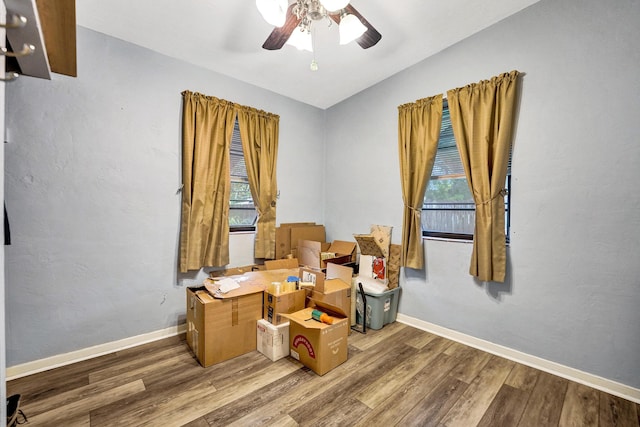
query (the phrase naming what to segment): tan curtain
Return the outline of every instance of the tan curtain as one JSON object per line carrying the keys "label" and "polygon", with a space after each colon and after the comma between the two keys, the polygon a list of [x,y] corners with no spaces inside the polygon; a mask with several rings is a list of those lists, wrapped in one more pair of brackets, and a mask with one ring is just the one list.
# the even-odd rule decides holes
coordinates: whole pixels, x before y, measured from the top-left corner
{"label": "tan curtain", "polygon": [[516,70],[481,82],[447,92],[450,115],[455,138],[465,172],[476,206],[476,215],[473,251],[469,273],[483,281],[504,282],[506,269],[505,215],[504,188],[513,131],[518,74]]}
{"label": "tan curtain", "polygon": [[230,146],[235,120],[234,104],[209,96],[183,91],[183,127],[182,131],[183,149],[183,177],[182,210],[180,242],[180,271],[184,272],[207,266],[223,266],[229,263],[229,226],[228,222],[230,189]]}
{"label": "tan curtain", "polygon": [[256,229],[254,252],[254,257],[271,259],[275,258],[276,200],[277,194],[276,170],[278,147],[279,123],[279,116],[247,107],[237,106],[238,120],[248,178],[252,195],[258,214]]}
{"label": "tan curtain", "polygon": [[402,235],[402,242],[401,265],[416,269],[423,269],[424,260],[421,220],[422,208],[426,186],[430,177],[436,155],[441,126],[442,114],[442,94],[433,97],[422,99],[412,103],[399,106],[399,151],[401,180],[404,209]]}

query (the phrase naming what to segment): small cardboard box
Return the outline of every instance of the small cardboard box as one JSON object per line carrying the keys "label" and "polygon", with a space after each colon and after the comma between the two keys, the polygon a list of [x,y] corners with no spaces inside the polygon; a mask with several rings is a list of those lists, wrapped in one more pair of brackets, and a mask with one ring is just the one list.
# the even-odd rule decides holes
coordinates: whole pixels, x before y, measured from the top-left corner
{"label": "small cardboard box", "polygon": [[300,240],[298,243],[297,254],[300,264],[308,267],[325,269],[329,263],[344,264],[355,261],[356,247],[356,243],[337,240],[331,243],[309,240]]}
{"label": "small cardboard box", "polygon": [[318,301],[336,307],[343,312],[350,321],[352,291],[352,283],[353,269],[342,265],[329,263],[327,266],[326,274],[320,271],[304,268],[300,269],[301,282],[311,282],[315,284],[310,296],[314,301]]}
{"label": "small cardboard box", "polygon": [[268,291],[264,291],[264,300],[263,319],[274,325],[278,325],[287,322],[289,320],[281,315],[286,314],[301,310],[305,308],[306,296],[306,291],[302,289],[295,291],[275,294]]}
{"label": "small cardboard box", "polygon": [[305,223],[284,223],[276,227],[275,242],[275,259],[285,258],[289,255],[297,255],[297,245],[299,240],[311,240],[324,241],[326,237],[324,225],[318,225],[311,222]]}
{"label": "small cardboard box", "polygon": [[344,312],[338,308],[316,301],[316,308],[328,314],[334,318],[333,324],[326,324],[312,319],[312,306],[286,316],[290,319],[289,333],[290,355],[318,374],[323,375],[346,361],[348,356],[347,340],[349,329],[349,322]]}
{"label": "small cardboard box", "polygon": [[187,342],[202,366],[206,367],[255,350],[256,346],[256,324],[262,317],[263,293],[261,288],[251,287],[243,294],[243,289],[235,290],[234,295],[222,298],[216,298],[204,287],[186,288],[187,312]]}
{"label": "small cardboard box", "polygon": [[276,361],[289,355],[289,322],[283,323],[279,325],[273,325],[265,320],[263,319],[257,321],[257,350],[273,361]]}

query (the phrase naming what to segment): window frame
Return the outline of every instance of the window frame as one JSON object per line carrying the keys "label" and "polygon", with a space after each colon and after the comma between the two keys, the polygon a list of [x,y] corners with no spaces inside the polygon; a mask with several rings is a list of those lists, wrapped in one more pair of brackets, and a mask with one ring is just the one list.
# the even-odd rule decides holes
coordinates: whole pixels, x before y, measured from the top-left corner
{"label": "window frame", "polygon": [[[239,123],[236,116],[230,149],[230,183],[236,182],[247,183],[248,185],[248,179],[245,164],[244,172],[244,176],[238,175],[232,175],[234,163],[231,156],[242,156],[243,158],[242,164],[244,164],[244,155],[239,128]],[[254,202],[253,208],[245,207],[232,207],[231,193],[230,191],[229,200],[229,222],[231,219],[231,209],[240,210],[251,210],[255,212],[255,216],[252,225],[233,225],[229,223],[229,229],[230,233],[243,232],[255,232],[258,215]],[[253,203],[253,198],[250,199]]]}
{"label": "window frame", "polygon": [[[511,208],[512,195],[511,180],[511,160],[512,152],[510,149],[508,168],[506,180],[505,209],[505,233],[506,243],[508,244],[510,240]],[[422,234],[423,238],[431,238],[462,241],[469,242],[474,240],[474,234],[464,233],[458,233],[447,231],[443,231],[427,230],[423,229]],[[435,203],[426,203],[425,201],[428,188],[428,183],[427,183],[421,211],[442,211],[451,210],[476,211],[474,203],[474,208],[452,209],[445,209],[427,208],[426,205],[432,205]],[[459,174],[453,175],[439,175],[434,179],[443,178],[459,178]],[[443,114],[446,107],[448,112],[448,104],[447,99],[443,99]],[[441,135],[445,125],[444,120],[441,126]],[[455,148],[459,158],[459,153],[456,142]],[[428,182],[435,178],[431,175]],[[465,174],[463,179],[468,182]],[[442,148],[447,148],[438,146],[438,151]],[[473,203],[459,203],[466,205]],[[445,203],[451,205],[456,203]],[[440,145],[440,138],[437,144]],[[455,136],[452,137],[455,142]],[[424,223],[421,221],[423,228]]]}

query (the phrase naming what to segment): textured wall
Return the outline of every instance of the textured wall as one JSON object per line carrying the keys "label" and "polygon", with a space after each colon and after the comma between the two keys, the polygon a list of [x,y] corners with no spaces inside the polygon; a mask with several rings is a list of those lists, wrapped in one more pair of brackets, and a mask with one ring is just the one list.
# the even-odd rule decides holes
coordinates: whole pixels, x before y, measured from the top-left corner
{"label": "textured wall", "polygon": [[[321,128],[325,112],[203,69],[79,27],[78,36],[78,78],[53,75],[53,81],[23,78],[6,88],[7,126],[11,141],[6,146],[6,197],[15,243],[6,250],[7,342],[7,365],[10,366],[167,328],[185,321],[185,285],[202,281],[203,272],[179,275],[176,269],[180,212],[180,152],[181,91],[188,89],[280,114],[279,222],[307,220],[322,222],[323,198],[306,190],[322,188],[323,135],[306,131]],[[252,263],[253,235],[231,236],[231,265]],[[298,163],[302,152],[315,162],[305,162],[305,174]]]}
{"label": "textured wall", "polygon": [[635,188],[640,179],[640,129],[636,123],[640,114],[640,84],[637,79],[640,56],[636,41],[640,39],[640,1],[609,2],[569,0],[557,1],[545,0],[333,107],[327,112],[327,187],[325,223],[333,239],[347,239],[354,233],[366,232],[371,224],[392,225],[395,243],[401,240],[402,206],[397,149],[397,106],[516,69],[523,73],[518,125],[513,155],[511,244],[508,253],[508,278],[505,284],[478,283],[467,274],[472,244],[428,240],[425,244],[426,270],[405,272],[399,310],[404,314],[640,389],[640,215],[640,194]]}
{"label": "textured wall", "polygon": [[[5,382],[6,376],[5,314],[5,277],[4,273],[0,279],[0,402],[6,402],[6,384]],[[4,130],[5,110],[5,84],[0,82],[0,129]],[[0,199],[4,199],[4,146],[0,156],[0,171],[2,171],[2,176],[0,176]],[[4,244],[0,250],[0,271],[4,271]],[[0,420],[4,420],[6,416],[6,405],[2,404],[0,407]],[[4,29],[0,29],[0,45],[4,47],[6,38]],[[4,22],[6,11],[4,3],[0,7],[0,19]],[[3,56],[0,60],[0,69],[4,69],[6,64]],[[4,236],[4,227],[3,229],[3,238]]]}

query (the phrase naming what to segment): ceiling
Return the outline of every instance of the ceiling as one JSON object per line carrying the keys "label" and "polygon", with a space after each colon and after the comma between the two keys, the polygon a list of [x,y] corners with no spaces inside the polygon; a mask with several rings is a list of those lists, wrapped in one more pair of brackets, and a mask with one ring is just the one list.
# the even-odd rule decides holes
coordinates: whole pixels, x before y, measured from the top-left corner
{"label": "ceiling", "polygon": [[[315,54],[298,50],[288,45],[277,51],[265,51],[261,46],[273,28],[263,20],[256,8],[254,0],[77,0],[76,15],[78,25],[121,39],[269,90],[319,108],[325,109],[521,10],[540,0],[397,0],[352,0],[351,4],[383,35],[378,44],[366,50],[353,43],[342,46],[338,43],[338,28],[334,22],[330,27],[325,20],[315,22]],[[314,73],[309,67],[314,55],[319,67]]]}

